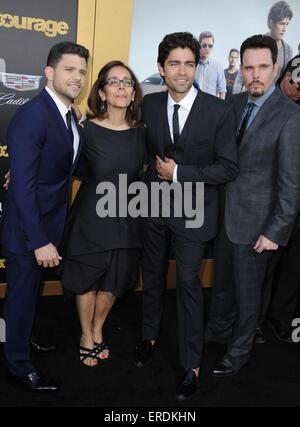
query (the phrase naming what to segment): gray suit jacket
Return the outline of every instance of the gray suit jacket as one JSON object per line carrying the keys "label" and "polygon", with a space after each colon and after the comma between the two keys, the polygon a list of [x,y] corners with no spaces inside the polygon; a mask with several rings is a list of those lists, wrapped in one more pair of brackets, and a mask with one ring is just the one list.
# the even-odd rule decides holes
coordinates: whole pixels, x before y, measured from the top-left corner
{"label": "gray suit jacket", "polygon": [[[261,234],[280,245],[285,246],[289,238],[293,224],[300,207],[300,108],[276,89],[261,108],[246,132],[239,148],[239,163],[240,173],[236,180],[228,184],[226,190],[225,213],[225,225],[228,237],[233,243],[251,245],[255,243]],[[237,130],[240,123],[243,109],[247,101],[248,93],[242,93],[232,97],[231,101],[235,112]]]}

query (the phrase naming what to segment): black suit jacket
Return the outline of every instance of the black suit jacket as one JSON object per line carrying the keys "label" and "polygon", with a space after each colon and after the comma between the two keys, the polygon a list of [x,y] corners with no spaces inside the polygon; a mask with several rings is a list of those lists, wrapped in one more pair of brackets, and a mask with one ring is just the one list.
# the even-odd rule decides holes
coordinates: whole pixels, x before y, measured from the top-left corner
{"label": "black suit jacket", "polygon": [[[234,114],[230,105],[214,96],[199,91],[181,134],[184,146],[182,161],[177,170],[177,178],[179,183],[192,182],[204,182],[205,186],[204,205],[204,223],[202,227],[194,230],[199,241],[207,241],[215,237],[217,231],[218,215],[218,190],[220,185],[232,180],[238,175],[237,156],[237,151],[235,139]],[[167,106],[168,92],[162,92],[144,96],[143,109],[143,115],[147,130],[147,140],[148,168],[145,179],[148,184],[154,181],[159,181],[155,167],[155,156],[159,155],[164,160],[165,128],[168,123],[167,112]]]}

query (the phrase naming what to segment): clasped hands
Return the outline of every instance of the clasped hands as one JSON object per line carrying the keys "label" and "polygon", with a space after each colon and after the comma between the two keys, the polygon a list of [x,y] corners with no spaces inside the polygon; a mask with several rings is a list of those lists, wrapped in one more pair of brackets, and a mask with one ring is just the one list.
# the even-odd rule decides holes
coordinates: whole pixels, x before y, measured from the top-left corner
{"label": "clasped hands", "polygon": [[167,181],[173,180],[174,168],[175,170],[176,165],[175,161],[166,157],[164,162],[159,156],[156,156],[156,169],[158,173],[159,178],[163,180],[169,180]]}

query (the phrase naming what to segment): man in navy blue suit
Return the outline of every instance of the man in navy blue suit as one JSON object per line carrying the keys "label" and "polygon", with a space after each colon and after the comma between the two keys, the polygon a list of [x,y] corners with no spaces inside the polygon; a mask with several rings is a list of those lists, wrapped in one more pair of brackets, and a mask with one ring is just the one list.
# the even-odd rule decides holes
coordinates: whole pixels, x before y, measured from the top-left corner
{"label": "man in navy blue suit", "polygon": [[31,390],[40,391],[56,391],[58,387],[35,370],[32,364],[30,354],[30,343],[38,296],[42,280],[43,268],[58,266],[61,259],[57,248],[61,240],[66,217],[70,181],[81,151],[80,134],[76,117],[71,107],[71,103],[80,93],[85,82],[89,53],[86,48],[71,42],[62,42],[52,47],[49,53],[45,72],[47,80],[47,86],[37,97],[18,109],[8,128],[7,139],[10,161],[10,182],[4,206],[1,239],[4,254],[7,260],[7,287],[4,314],[6,325],[6,334],[5,353],[9,374],[9,378],[24,385]]}

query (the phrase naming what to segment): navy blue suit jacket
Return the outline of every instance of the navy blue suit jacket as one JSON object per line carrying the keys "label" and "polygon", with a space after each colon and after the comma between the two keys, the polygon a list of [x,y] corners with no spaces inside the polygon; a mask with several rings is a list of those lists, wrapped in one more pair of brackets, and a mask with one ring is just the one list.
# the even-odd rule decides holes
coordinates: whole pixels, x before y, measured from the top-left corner
{"label": "navy blue suit jacket", "polygon": [[[62,237],[66,217],[69,193],[69,184],[80,154],[82,142],[80,141],[77,157],[73,164],[73,145],[62,117],[56,105],[45,89],[39,95],[17,110],[8,128],[7,139],[10,162],[11,180],[3,208],[3,212],[1,232],[1,242],[5,249],[17,254],[26,254],[51,242],[57,247]],[[73,112],[76,124],[77,119]]]}

